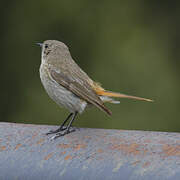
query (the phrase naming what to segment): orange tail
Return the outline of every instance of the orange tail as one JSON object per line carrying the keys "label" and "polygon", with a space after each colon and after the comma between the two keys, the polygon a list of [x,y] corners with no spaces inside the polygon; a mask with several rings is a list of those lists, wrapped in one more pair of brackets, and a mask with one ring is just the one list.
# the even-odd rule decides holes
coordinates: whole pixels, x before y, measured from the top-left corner
{"label": "orange tail", "polygon": [[145,98],[133,96],[120,93],[111,92],[111,91],[100,90],[95,92],[97,93],[97,94],[101,96],[116,97],[123,98],[134,99],[139,100],[152,102],[153,100]]}

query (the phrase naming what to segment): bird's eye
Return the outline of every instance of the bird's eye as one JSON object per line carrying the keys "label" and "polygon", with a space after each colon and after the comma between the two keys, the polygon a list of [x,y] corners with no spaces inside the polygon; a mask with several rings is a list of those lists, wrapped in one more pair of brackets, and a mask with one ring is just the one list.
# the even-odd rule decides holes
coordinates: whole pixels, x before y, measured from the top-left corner
{"label": "bird's eye", "polygon": [[45,44],[45,48],[48,48],[48,46],[49,45]]}

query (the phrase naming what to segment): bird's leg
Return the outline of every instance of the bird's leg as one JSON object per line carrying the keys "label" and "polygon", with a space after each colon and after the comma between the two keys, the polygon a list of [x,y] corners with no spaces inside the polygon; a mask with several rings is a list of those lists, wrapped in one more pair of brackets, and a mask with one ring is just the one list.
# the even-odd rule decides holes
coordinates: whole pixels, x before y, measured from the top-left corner
{"label": "bird's leg", "polygon": [[55,136],[52,137],[52,139],[56,139],[57,138],[65,135],[75,131],[75,129],[71,129],[71,126],[76,117],[78,113],[79,112],[75,112],[74,114],[73,112],[73,116],[71,120],[67,126],[67,127],[64,131],[63,133],[59,132],[57,132]]}
{"label": "bird's leg", "polygon": [[55,130],[51,130],[47,133],[46,134],[46,135],[53,134],[57,133],[66,129],[67,129],[67,127],[69,126],[65,127],[64,126],[69,119],[73,114],[74,113],[70,113],[68,116],[60,126],[59,128]]}

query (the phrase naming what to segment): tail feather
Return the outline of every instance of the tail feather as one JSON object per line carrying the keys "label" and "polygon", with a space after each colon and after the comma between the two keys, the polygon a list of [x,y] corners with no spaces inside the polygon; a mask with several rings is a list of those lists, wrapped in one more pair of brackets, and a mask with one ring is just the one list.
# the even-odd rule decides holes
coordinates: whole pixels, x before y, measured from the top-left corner
{"label": "tail feather", "polygon": [[133,96],[120,93],[110,92],[112,91],[99,90],[101,91],[96,91],[97,94],[101,96],[114,97],[125,98],[139,100],[145,101],[152,102],[153,100],[145,98]]}

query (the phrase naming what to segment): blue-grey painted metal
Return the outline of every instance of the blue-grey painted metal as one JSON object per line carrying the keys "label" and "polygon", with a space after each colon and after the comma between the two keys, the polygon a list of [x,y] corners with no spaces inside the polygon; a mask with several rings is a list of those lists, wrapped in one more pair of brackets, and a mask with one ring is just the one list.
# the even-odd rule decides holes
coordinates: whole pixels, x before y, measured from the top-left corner
{"label": "blue-grey painted metal", "polygon": [[54,140],[50,140],[50,136],[46,136],[45,133],[51,129],[58,128],[54,126],[34,125],[7,123],[0,123],[0,180],[9,180],[13,179],[24,180],[40,179],[47,180],[45,179],[81,180],[119,180],[180,180],[180,134],[178,133],[155,132],[141,131],[113,130],[95,129],[81,128],[70,134]]}

